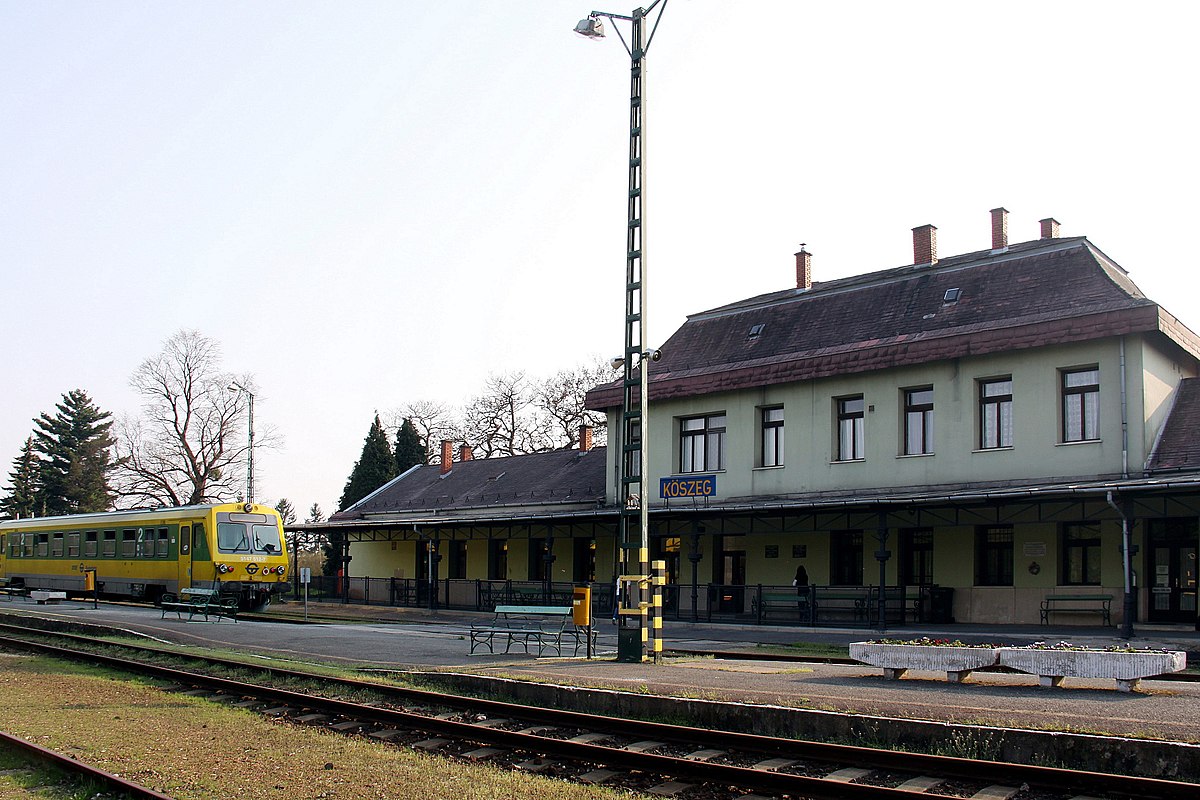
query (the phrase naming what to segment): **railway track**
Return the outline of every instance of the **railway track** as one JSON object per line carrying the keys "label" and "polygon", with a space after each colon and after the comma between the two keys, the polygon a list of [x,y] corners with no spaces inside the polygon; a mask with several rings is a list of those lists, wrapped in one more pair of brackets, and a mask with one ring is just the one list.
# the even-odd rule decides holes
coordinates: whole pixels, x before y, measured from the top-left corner
{"label": "railway track", "polygon": [[170,797],[124,779],[118,776],[90,766],[71,757],[43,747],[15,736],[0,732],[0,748],[16,751],[29,760],[48,765],[82,783],[102,787],[106,797],[133,800],[173,800]]}
{"label": "railway track", "polygon": [[[471,760],[489,760],[566,779],[612,784],[684,797],[729,798],[766,795],[805,798],[912,798],[915,791],[929,796],[1066,800],[1070,798],[1153,798],[1168,800],[1200,797],[1200,785],[1155,779],[938,756],[704,729],[512,704],[347,679],[332,679],[299,671],[172,653],[171,657],[196,660],[213,667],[258,670],[268,680],[321,682],[322,692],[372,692],[380,701],[362,703],[227,678],[29,639],[22,636],[0,636],[3,645],[96,663],[153,676],[187,693],[251,708],[271,716]],[[125,652],[162,657],[163,650],[108,643],[79,635],[38,633],[78,646],[118,648]]]}

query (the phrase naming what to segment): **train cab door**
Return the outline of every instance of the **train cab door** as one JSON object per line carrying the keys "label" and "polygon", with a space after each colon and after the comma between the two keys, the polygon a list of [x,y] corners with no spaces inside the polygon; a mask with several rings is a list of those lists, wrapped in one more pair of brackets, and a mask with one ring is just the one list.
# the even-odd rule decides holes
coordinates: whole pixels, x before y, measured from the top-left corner
{"label": "train cab door", "polygon": [[192,566],[191,562],[192,540],[192,526],[188,524],[181,524],[179,528],[178,539],[178,588],[186,588],[192,586],[191,572]]}

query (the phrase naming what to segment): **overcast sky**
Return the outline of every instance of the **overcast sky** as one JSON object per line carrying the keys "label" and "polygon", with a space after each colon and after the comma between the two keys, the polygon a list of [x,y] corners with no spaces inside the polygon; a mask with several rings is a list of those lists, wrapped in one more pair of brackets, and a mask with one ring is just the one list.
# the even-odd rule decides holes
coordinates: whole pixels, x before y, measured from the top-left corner
{"label": "overcast sky", "polygon": [[[0,480],[6,477],[35,417],[77,387],[115,416],[139,409],[127,379],[176,330],[193,327],[222,344],[225,367],[258,381],[257,421],[277,429],[283,444],[256,459],[257,498],[333,510],[374,415],[423,398],[458,404],[480,388],[486,373],[521,369],[537,377],[621,350],[629,59],[617,38],[588,42],[570,31],[598,0],[525,2],[72,2],[0,0],[0,270],[4,309],[0,310]],[[664,341],[687,314],[794,284],[794,252],[806,241],[817,281],[912,263],[911,227],[934,223],[942,257],[990,247],[990,208],[1008,207],[1011,242],[1037,238],[1040,218],[1056,217],[1065,236],[1084,235],[1129,271],[1142,290],[1200,331],[1200,281],[1190,242],[1200,215],[1196,86],[1200,3],[1029,2],[800,2],[671,0],[648,55],[647,248],[652,343]]]}

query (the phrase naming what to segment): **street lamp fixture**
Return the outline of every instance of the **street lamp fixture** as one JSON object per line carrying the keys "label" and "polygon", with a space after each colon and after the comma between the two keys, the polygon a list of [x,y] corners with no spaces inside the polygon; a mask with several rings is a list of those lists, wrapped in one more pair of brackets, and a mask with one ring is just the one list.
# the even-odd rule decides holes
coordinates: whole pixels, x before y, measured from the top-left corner
{"label": "street lamp fixture", "polygon": [[[667,0],[654,0],[647,7],[635,9],[630,16],[594,10],[576,25],[575,32],[592,40],[605,37],[604,19],[612,23],[631,60],[631,94],[629,126],[627,229],[624,324],[624,353],[611,361],[613,368],[622,370],[622,399],[618,464],[619,536],[621,574],[642,576],[636,602],[643,610],[650,605],[648,578],[650,574],[649,550],[648,365],[660,357],[658,350],[647,347],[647,251],[645,205],[646,107],[645,81],[646,53],[667,5]],[[637,620],[639,626],[651,625],[644,615],[631,614],[620,617],[623,626],[627,620]],[[658,12],[648,38],[645,34],[646,19],[657,6]],[[647,655],[647,630],[640,631],[642,661]],[[630,37],[627,42],[617,21],[630,23]],[[652,654],[657,662],[662,638]],[[623,660],[629,655],[619,650],[618,657]]]}
{"label": "street lamp fixture", "polygon": [[246,503],[251,505],[254,501],[254,402],[255,396],[253,392],[244,385],[235,380],[227,387],[229,391],[237,393],[245,393],[248,398],[248,429],[249,443],[247,459],[247,480]]}

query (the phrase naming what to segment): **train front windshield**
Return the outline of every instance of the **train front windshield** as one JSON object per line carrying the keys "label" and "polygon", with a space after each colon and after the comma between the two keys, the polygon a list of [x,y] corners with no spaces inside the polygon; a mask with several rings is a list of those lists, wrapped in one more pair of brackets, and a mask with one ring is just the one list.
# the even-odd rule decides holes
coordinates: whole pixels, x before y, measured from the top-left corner
{"label": "train front windshield", "polygon": [[277,555],[282,553],[279,529],[272,518],[256,514],[219,514],[217,525],[217,548],[220,553],[233,554],[238,553],[272,555]]}

